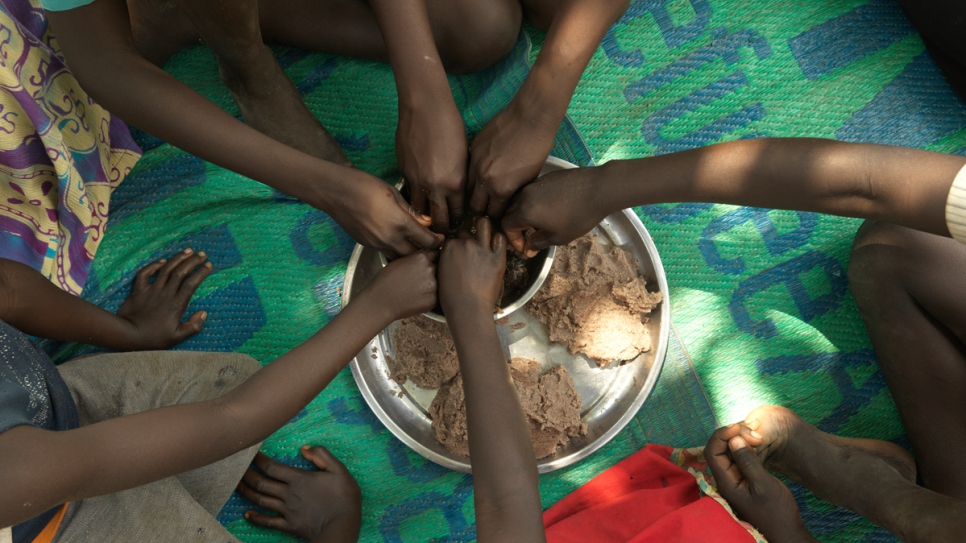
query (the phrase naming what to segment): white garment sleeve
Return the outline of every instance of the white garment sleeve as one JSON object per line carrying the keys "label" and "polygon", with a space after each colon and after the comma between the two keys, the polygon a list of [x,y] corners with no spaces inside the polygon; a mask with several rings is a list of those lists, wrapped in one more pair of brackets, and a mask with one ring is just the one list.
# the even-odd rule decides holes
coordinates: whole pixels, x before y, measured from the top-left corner
{"label": "white garment sleeve", "polygon": [[945,210],[946,222],[952,237],[962,243],[966,243],[966,166],[958,172],[954,180],[949,193]]}

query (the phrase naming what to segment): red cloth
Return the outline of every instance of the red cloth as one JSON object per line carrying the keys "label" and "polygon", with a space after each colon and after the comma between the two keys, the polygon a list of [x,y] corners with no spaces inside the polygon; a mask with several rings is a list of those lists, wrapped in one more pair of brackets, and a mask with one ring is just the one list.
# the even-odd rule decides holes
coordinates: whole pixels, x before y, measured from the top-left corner
{"label": "red cloth", "polygon": [[673,449],[665,446],[649,445],[643,449],[602,473],[546,511],[543,516],[548,543],[587,542],[603,543],[690,542],[754,543],[755,539],[724,507],[712,498],[702,495],[694,476],[669,460]]}

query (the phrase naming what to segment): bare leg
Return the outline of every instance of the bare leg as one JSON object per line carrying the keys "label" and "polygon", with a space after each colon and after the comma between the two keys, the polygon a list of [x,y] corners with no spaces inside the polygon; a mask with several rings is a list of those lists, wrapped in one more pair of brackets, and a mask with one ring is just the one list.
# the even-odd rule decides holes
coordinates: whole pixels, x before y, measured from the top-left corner
{"label": "bare leg", "polygon": [[179,48],[191,41],[191,29],[212,48],[218,61],[222,80],[229,89],[247,124],[282,143],[318,158],[345,165],[350,164],[334,139],[306,107],[292,81],[285,75],[271,51],[263,42],[258,17],[258,0],[132,0],[129,9],[136,43],[140,52],[153,62],[162,63]]}
{"label": "bare leg", "polygon": [[915,485],[915,466],[908,453],[894,444],[878,440],[843,438],[821,432],[786,408],[775,406],[763,406],[753,411],[746,419],[747,426],[757,431],[759,438],[748,436],[747,441],[752,444],[759,442],[756,449],[766,468],[780,473],[801,484],[825,500],[853,511],[890,531],[904,541],[956,541],[966,528],[966,501],[945,496]]}
{"label": "bare leg", "polygon": [[[373,13],[365,0],[261,0],[257,5],[260,36],[267,43],[385,62],[389,58]],[[449,73],[472,73],[492,65],[504,57],[515,45],[522,20],[520,3],[516,0],[428,0],[430,23],[440,56]],[[198,6],[189,5],[183,0],[128,0],[135,40],[142,54],[153,63],[161,65],[178,50],[199,40],[201,30],[224,25],[222,12],[207,6],[209,2],[200,2]],[[245,0],[228,17],[249,17],[250,13],[240,15],[252,1]],[[253,37],[253,29],[247,28],[246,35]],[[203,23],[205,16],[212,23]]]}
{"label": "bare leg", "polygon": [[851,285],[903,423],[916,455],[920,475],[925,487],[948,496],[966,499],[966,470],[956,462],[966,454],[966,350],[966,286],[962,279],[962,270],[966,268],[966,247],[953,240],[892,225],[867,223],[859,231],[854,244],[850,274]]}
{"label": "bare leg", "polygon": [[[259,4],[261,25],[266,42],[378,61],[388,61],[383,40],[372,11],[364,0],[264,0]],[[504,57],[515,46],[521,23],[521,9],[517,0],[427,0],[430,24],[441,59],[449,73],[472,73],[492,65]]]}

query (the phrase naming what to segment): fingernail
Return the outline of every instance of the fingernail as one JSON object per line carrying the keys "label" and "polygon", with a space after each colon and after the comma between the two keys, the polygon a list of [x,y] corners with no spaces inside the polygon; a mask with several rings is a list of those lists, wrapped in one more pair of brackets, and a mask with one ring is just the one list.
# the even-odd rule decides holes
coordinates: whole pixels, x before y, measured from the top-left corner
{"label": "fingernail", "polygon": [[206,256],[206,253],[202,251],[203,252],[197,252],[198,256],[202,256],[202,257]]}
{"label": "fingernail", "polygon": [[207,262],[204,266],[209,269],[212,269],[213,267],[213,266],[211,262]]}
{"label": "fingernail", "polygon": [[753,420],[744,421],[746,425],[753,430],[756,430],[760,425],[760,421],[757,419],[751,419]]}
{"label": "fingernail", "polygon": [[753,429],[750,433],[751,436],[757,439],[763,439],[763,436],[755,431]]}
{"label": "fingernail", "polygon": [[246,512],[245,514],[244,512],[244,517],[246,520],[250,520],[250,513]]}
{"label": "fingernail", "polygon": [[192,249],[188,248],[184,250],[185,255],[186,254],[190,254],[194,251]]}
{"label": "fingernail", "polygon": [[739,450],[747,447],[747,443],[740,437],[734,437],[729,443],[729,444],[733,450]]}
{"label": "fingernail", "polygon": [[206,319],[208,315],[206,311],[205,313],[204,310],[201,314],[201,319],[204,320]]}
{"label": "fingernail", "polygon": [[167,260],[166,259],[162,259],[158,262],[162,263],[162,264],[167,262]]}

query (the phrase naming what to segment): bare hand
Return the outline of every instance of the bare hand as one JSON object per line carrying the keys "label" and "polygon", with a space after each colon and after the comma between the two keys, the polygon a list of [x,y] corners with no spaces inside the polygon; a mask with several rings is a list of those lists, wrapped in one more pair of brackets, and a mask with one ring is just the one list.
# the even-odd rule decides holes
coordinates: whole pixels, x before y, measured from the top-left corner
{"label": "bare hand", "polygon": [[344,181],[342,190],[334,204],[326,207],[326,211],[360,244],[377,250],[392,258],[407,255],[421,249],[435,249],[442,243],[443,235],[433,233],[428,229],[430,217],[423,217],[411,210],[409,205],[396,189],[379,179],[358,170],[352,170],[356,175]]}
{"label": "bare hand", "polygon": [[[204,279],[211,273],[212,267],[210,263],[204,263],[206,256],[204,252],[195,253],[189,248],[170,259],[157,261],[142,268],[137,274],[130,294],[117,312],[117,316],[130,322],[133,330],[132,350],[144,350],[167,349],[200,332],[208,315],[203,311],[195,312],[185,323],[180,321],[193,294]],[[155,280],[149,284],[149,278],[156,273]]]}
{"label": "bare hand", "polygon": [[263,514],[253,510],[247,511],[244,517],[253,524],[293,534],[305,540],[313,541],[323,533],[327,541],[356,541],[361,525],[361,493],[357,484],[345,466],[325,448],[320,446],[310,447],[301,448],[301,454],[321,471],[304,471],[276,461],[259,452],[254,459],[254,464],[262,473],[249,469],[244,475],[237,488],[238,492],[257,506],[273,511],[277,516]]}
{"label": "bare hand", "polygon": [[588,232],[599,224],[608,213],[596,205],[594,178],[595,168],[577,168],[552,172],[524,187],[512,202],[502,220],[502,227],[512,248],[529,259],[550,245],[564,245]]}
{"label": "bare hand", "polygon": [[390,319],[395,320],[426,312],[436,307],[437,299],[436,260],[439,252],[433,251],[422,251],[391,261],[376,277],[364,292],[375,297],[381,307],[387,308],[390,312]]}
{"label": "bare hand", "polygon": [[411,190],[411,203],[416,212],[431,215],[433,231],[444,233],[448,231],[451,223],[459,224],[462,219],[467,177],[468,149],[463,121],[450,95],[448,102],[433,105],[435,110],[400,108],[399,121],[396,133],[396,150],[400,169]]}
{"label": "bare hand", "polygon": [[[777,543],[813,540],[805,527],[794,498],[786,486],[765,469],[752,446],[741,435],[743,426],[735,424],[717,430],[711,437],[705,449],[705,457],[715,479],[719,491],[733,508],[739,517],[755,526],[769,540]],[[743,431],[750,433],[750,428]]]}
{"label": "bare hand", "polygon": [[472,191],[470,210],[477,215],[487,215],[496,221],[500,219],[509,201],[519,188],[536,178],[550,153],[558,127],[529,117],[526,112],[518,112],[519,107],[513,101],[509,107],[495,116],[472,141],[469,174],[469,181]]}
{"label": "bare hand", "polygon": [[472,304],[478,304],[482,307],[495,309],[501,292],[506,265],[506,239],[501,233],[493,235],[490,220],[482,216],[477,221],[475,238],[467,234],[457,239],[447,240],[441,252],[439,268],[439,297],[444,313],[452,315],[451,310],[457,307]]}

